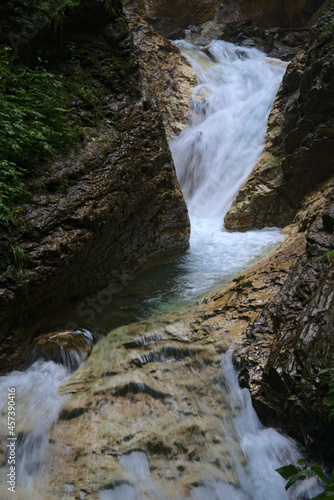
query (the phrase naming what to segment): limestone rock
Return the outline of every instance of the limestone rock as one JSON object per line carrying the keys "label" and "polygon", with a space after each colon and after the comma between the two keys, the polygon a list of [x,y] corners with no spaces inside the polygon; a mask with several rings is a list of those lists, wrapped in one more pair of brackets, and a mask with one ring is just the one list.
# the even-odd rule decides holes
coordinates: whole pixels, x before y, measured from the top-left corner
{"label": "limestone rock", "polygon": [[245,231],[256,228],[270,227],[274,226],[283,227],[292,221],[295,212],[284,198],[279,193],[275,186],[282,174],[281,168],[281,164],[283,156],[282,133],[282,128],[284,108],[286,99],[282,93],[282,85],[274,101],[273,107],[268,120],[265,148],[263,153],[258,161],[249,177],[241,188],[236,197],[231,208],[224,217],[224,226],[227,230],[236,231]]}
{"label": "limestone rock", "polygon": [[[71,303],[120,281],[125,274],[138,272],[164,256],[180,253],[188,247],[190,228],[187,210],[176,176],[166,137],[161,114],[157,108],[154,93],[147,93],[147,76],[139,71],[128,25],[116,2],[112,14],[96,0],[86,0],[71,8],[64,17],[61,45],[54,38],[54,26],[50,25],[49,42],[54,41],[52,59],[55,68],[62,69],[67,63],[72,71],[90,70],[92,84],[103,96],[103,118],[98,128],[88,124],[84,131],[84,142],[67,158],[58,157],[36,187],[32,178],[31,185],[35,193],[30,202],[23,207],[21,218],[22,225],[9,236],[3,235],[0,242],[1,252],[10,258],[14,244],[25,250],[25,266],[22,283],[16,283],[15,274],[7,275],[5,263],[1,261],[0,328],[0,355],[8,351],[7,335],[11,332],[11,352],[22,349],[30,326],[39,319]],[[81,66],[71,63],[73,55],[63,51],[62,47],[73,42]],[[74,117],[86,112],[84,104],[74,101],[72,110]],[[31,50],[48,37],[44,30],[31,41]],[[75,14],[80,17],[84,27],[88,22],[89,30],[78,33]],[[14,368],[10,360],[2,365],[3,370]],[[65,60],[59,62],[60,53]]]}
{"label": "limestone rock", "polygon": [[172,140],[177,135],[188,125],[191,108],[192,90],[197,84],[196,74],[190,64],[175,45],[155,32],[146,22],[135,16],[130,16],[130,24],[133,35],[135,50],[145,82],[145,95],[153,96],[162,115],[168,141]]}
{"label": "limestone rock", "polygon": [[59,332],[54,332],[46,334],[42,334],[33,339],[31,346],[31,353],[29,357],[32,363],[36,359],[40,358],[64,364],[72,369],[76,369],[82,360],[90,354],[93,346],[93,337],[91,333],[87,331],[63,331]]}

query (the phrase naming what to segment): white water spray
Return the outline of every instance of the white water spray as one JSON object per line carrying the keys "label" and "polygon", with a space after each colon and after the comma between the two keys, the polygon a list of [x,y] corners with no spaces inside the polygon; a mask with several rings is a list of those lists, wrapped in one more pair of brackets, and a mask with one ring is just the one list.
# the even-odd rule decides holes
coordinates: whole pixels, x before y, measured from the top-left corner
{"label": "white water spray", "polygon": [[298,485],[287,492],[284,489],[285,482],[274,469],[290,463],[296,463],[300,456],[297,444],[291,439],[280,434],[272,428],[267,428],[262,425],[252,405],[250,393],[247,389],[240,389],[237,373],[232,365],[232,350],[228,350],[221,363],[221,369],[227,406],[230,410],[222,414],[222,435],[230,444],[230,452],[233,457],[234,442],[239,443],[244,457],[244,461],[236,460],[230,466],[235,469],[238,479],[238,485],[231,485],[223,481],[209,481],[202,486],[193,490],[191,496],[192,500],[274,500],[303,499],[317,493],[319,489],[314,479]]}
{"label": "white water spray", "polygon": [[[221,363],[221,389],[224,393],[224,407],[221,411],[220,421],[221,433],[216,436],[228,444],[228,450],[229,460],[219,460],[221,472],[221,478],[217,477],[217,470],[211,478],[207,470],[193,480],[201,484],[192,488],[188,494],[183,494],[175,487],[175,496],[166,495],[151,475],[148,456],[144,453],[136,451],[119,457],[119,462],[131,476],[131,484],[124,484],[109,490],[100,491],[99,500],[265,500],[303,500],[317,494],[321,489],[314,478],[296,485],[286,492],[284,488],[285,482],[275,469],[285,464],[297,462],[300,457],[300,452],[296,443],[290,438],[280,434],[272,428],[267,428],[262,425],[253,408],[249,391],[240,388],[237,374],[232,363],[232,350],[228,350]],[[230,476],[233,470],[234,481],[228,482],[225,478]]]}
{"label": "white water spray", "polygon": [[[58,389],[70,375],[70,370],[64,366],[50,361],[38,360],[24,372],[15,371],[0,378],[0,395],[1,407],[0,436],[1,452],[4,453],[5,462],[0,469],[0,500],[40,500],[44,499],[44,492],[47,481],[48,464],[45,463],[45,457],[49,442],[50,427],[57,420],[59,411],[67,396],[59,394]],[[7,401],[8,389],[15,389],[14,420],[10,421],[13,431],[14,437],[9,435],[7,414],[8,406]],[[15,492],[7,489],[11,485],[7,483],[10,464],[15,468]],[[13,458],[11,462],[6,451],[8,443],[13,443]]]}
{"label": "white water spray", "polygon": [[212,42],[206,49],[206,53],[183,41],[178,43],[179,48],[183,50],[198,73],[199,83],[193,94],[193,107],[192,126],[183,132],[171,145],[172,152],[178,175],[188,206],[191,217],[198,216],[212,219],[216,217],[222,218],[230,206],[239,189],[250,173],[263,148],[268,116],[275,96],[284,73],[286,64],[279,61],[266,58],[264,54],[255,49],[241,48],[229,43],[221,41]]}

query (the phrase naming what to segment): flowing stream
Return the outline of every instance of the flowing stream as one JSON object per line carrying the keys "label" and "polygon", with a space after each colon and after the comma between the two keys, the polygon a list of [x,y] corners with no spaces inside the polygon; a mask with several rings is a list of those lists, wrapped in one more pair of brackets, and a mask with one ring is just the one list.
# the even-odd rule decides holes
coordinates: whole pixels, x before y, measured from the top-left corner
{"label": "flowing stream", "polygon": [[[241,48],[222,41],[213,42],[203,51],[183,41],[178,41],[178,46],[187,56],[198,73],[199,84],[194,91],[193,102],[192,123],[171,145],[178,177],[188,205],[192,228],[190,249],[184,256],[159,266],[128,284],[122,293],[115,296],[111,305],[95,311],[93,323],[87,325],[87,319],[78,314],[70,318],[73,324],[105,332],[120,325],[146,317],[150,314],[194,301],[207,291],[229,281],[254,260],[283,239],[277,228],[231,234],[222,230],[223,218],[239,189],[249,174],[261,152],[263,145],[268,115],[285,69],[284,63],[270,59],[255,49]],[[47,498],[44,493],[48,479],[48,464],[43,463],[49,440],[49,431],[67,397],[58,393],[58,388],[70,375],[70,371],[62,365],[39,360],[23,373],[14,372],[0,379],[1,410],[1,469],[0,498],[29,499],[35,500]],[[296,444],[291,440],[261,425],[252,407],[249,392],[239,388],[229,352],[222,361],[220,371],[223,382],[226,411],[219,418],[221,434],[230,445],[231,463],[220,468],[233,469],[237,479],[236,485],[217,478],[208,479],[193,487],[185,497],[195,500],[278,500],[303,498],[304,493],[296,489],[289,495],[284,491],[284,482],[273,469],[300,458]],[[146,498],[154,500],[166,497],[150,473],[149,458],[140,450],[119,457],[119,462],[133,477],[132,485],[125,484],[100,492],[100,500],[128,500]],[[7,397],[9,389],[15,389],[16,405],[16,466],[15,475],[16,493],[8,492],[8,466]],[[70,484],[63,498],[74,498]],[[120,320],[115,319],[115,311],[126,311]],[[236,442],[242,451],[243,461],[234,449]],[[182,497],[175,493],[175,499]]]}

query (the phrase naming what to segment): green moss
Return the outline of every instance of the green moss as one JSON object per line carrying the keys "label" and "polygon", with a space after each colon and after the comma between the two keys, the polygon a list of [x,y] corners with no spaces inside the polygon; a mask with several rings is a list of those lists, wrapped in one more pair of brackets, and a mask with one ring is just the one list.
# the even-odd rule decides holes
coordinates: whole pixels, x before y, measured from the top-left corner
{"label": "green moss", "polygon": [[76,7],[80,4],[80,0],[33,0],[32,7],[37,11],[45,11],[52,15],[60,14],[67,8],[71,8]]}
{"label": "green moss", "polygon": [[324,26],[321,31],[320,30],[319,37],[320,39],[324,39],[328,37],[330,37],[333,42],[334,40],[334,18],[333,20],[326,24]]}
{"label": "green moss", "polygon": [[246,276],[242,275],[240,277],[233,280],[232,281],[237,283],[235,290],[236,290],[238,295],[240,294],[244,294],[247,290],[248,289],[253,287],[253,282],[251,281],[243,281],[245,277]]}
{"label": "green moss", "polygon": [[[322,52],[324,44],[329,44],[331,49],[334,47],[334,18],[330,22],[324,23],[317,33],[315,38],[310,48],[309,55],[312,62],[316,62],[319,58]],[[327,47],[326,51],[329,48]]]}
{"label": "green moss", "polygon": [[69,94],[64,77],[53,73],[40,66],[31,69],[18,62],[11,48],[5,47],[0,50],[0,201],[0,226],[8,230],[16,222],[15,205],[25,200],[29,194],[25,187],[24,178],[39,175],[44,171],[43,166],[47,159],[60,152],[66,152],[75,143],[79,140],[78,129],[69,124],[67,118],[69,111],[66,106],[69,102]]}
{"label": "green moss", "polygon": [[65,178],[57,188],[56,190],[57,192],[62,194],[66,194],[69,188],[74,185],[74,181],[67,178],[66,180]]}

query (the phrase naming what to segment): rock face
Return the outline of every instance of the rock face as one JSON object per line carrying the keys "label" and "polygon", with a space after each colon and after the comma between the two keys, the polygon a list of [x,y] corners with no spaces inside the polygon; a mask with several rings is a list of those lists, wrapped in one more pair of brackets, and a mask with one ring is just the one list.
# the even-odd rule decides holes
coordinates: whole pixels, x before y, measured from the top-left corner
{"label": "rock face", "polygon": [[334,172],[334,125],[332,117],[334,99],[333,88],[334,76],[333,59],[331,55],[333,39],[332,22],[334,14],[333,6],[324,15],[311,32],[306,51],[300,53],[289,64],[269,119],[265,150],[251,175],[238,194],[233,206],[225,217],[225,227],[230,230],[245,230],[267,226],[283,226],[290,223],[304,196]]}
{"label": "rock face", "polygon": [[[334,245],[333,227],[323,223],[329,218],[333,208],[334,199],[333,195],[334,181],[333,177],[317,191],[307,197],[295,220],[294,230],[302,231],[306,229],[306,251],[297,261],[282,289],[273,300],[269,302],[255,321],[247,329],[248,341],[239,352],[241,365],[243,366],[242,374],[251,390],[254,400],[254,406],[265,423],[270,425],[283,426],[300,439],[315,453],[321,453],[331,462],[333,452],[327,448],[326,442],[334,442],[334,428],[328,418],[328,378],[318,375],[321,369],[333,366],[334,354],[334,340],[333,333],[334,313],[333,264],[326,254]],[[262,346],[265,339],[270,342],[270,348],[259,364],[259,352],[263,356]]]}
{"label": "rock face", "polygon": [[299,0],[293,3],[272,0],[265,2],[256,0],[252,1],[242,0],[221,2],[217,0],[182,0],[178,1],[172,0],[125,0],[125,5],[148,20],[156,30],[164,35],[169,36],[179,29],[187,27],[192,24],[197,25],[214,18],[219,22],[230,23],[252,20],[255,25],[269,27],[277,26],[284,27],[297,27],[304,26],[318,8],[323,4],[323,0]]}
{"label": "rock face", "polygon": [[142,19],[129,13],[131,28],[135,50],[145,82],[145,93],[156,99],[157,107],[161,112],[168,141],[175,138],[188,124],[191,107],[192,91],[197,84],[197,78],[195,72],[185,57],[180,52],[178,48],[168,40],[158,34]]}
{"label": "rock face", "polygon": [[282,172],[281,165],[283,157],[282,128],[286,96],[283,95],[282,84],[274,101],[273,107],[268,120],[265,148],[262,154],[249,177],[238,193],[231,208],[224,217],[224,226],[227,230],[236,231],[246,231],[250,229],[276,226],[283,227],[290,223],[296,212],[274,186],[280,181],[282,176]]}
{"label": "rock face", "polygon": [[[1,239],[1,252],[9,257],[17,245],[25,251],[24,283],[18,284],[14,275],[1,274],[0,311],[2,354],[11,342],[11,349],[19,348],[28,326],[38,319],[84,296],[90,295],[120,279],[124,274],[138,271],[161,257],[184,251],[188,246],[190,228],[187,210],[177,180],[160,113],[156,106],[154,92],[147,92],[147,76],[138,70],[128,25],[116,2],[111,12],[88,0],[69,10],[65,16],[61,42],[68,47],[72,42],[77,52],[70,57],[79,60],[81,66],[70,66],[72,71],[91,71],[92,84],[103,96],[104,107],[102,120],[98,127],[94,127],[90,114],[75,96],[72,103],[72,112],[86,122],[84,144],[69,157],[57,159],[34,187],[35,194],[21,213],[22,227]],[[56,68],[63,69],[68,62],[66,51],[59,61],[61,50],[54,39],[52,24],[49,35],[54,43],[52,59]],[[47,35],[44,31],[22,46],[25,52],[28,47],[48,46]],[[89,26],[88,30],[79,32],[75,23],[78,18]],[[12,366],[8,359],[1,369],[9,370]],[[6,337],[10,330],[13,338]],[[178,53],[174,48],[174,60]]]}
{"label": "rock face", "polygon": [[190,25],[189,28],[183,30],[182,35],[186,40],[198,46],[203,46],[207,45],[213,40],[222,40],[248,47],[257,48],[271,57],[280,59],[283,61],[289,61],[300,51],[310,29],[298,28],[283,28],[279,27],[267,28],[253,24],[252,20],[230,24],[213,19],[206,22],[199,26]]}
{"label": "rock face", "polygon": [[282,163],[283,179],[279,186],[279,191],[288,201],[291,206],[298,207],[304,195],[334,172],[334,123],[333,119],[334,99],[334,61],[331,55],[334,35],[333,25],[334,13],[334,7],[331,7],[312,31],[307,51],[303,57],[294,62],[284,80],[286,91],[289,96],[285,112],[283,129],[285,158]]}

